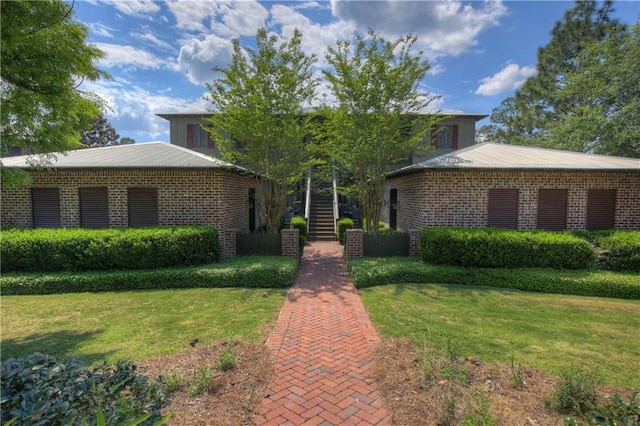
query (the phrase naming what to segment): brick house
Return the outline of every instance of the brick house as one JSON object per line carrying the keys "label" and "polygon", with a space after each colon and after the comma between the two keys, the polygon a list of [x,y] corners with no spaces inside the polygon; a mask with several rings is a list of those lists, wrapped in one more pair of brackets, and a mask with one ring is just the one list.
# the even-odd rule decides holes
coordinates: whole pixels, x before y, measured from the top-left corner
{"label": "brick house", "polygon": [[640,229],[640,159],[623,158],[519,146],[483,143],[429,159],[391,172],[387,178],[382,219],[392,227],[400,230],[419,229],[430,226],[452,226],[475,227],[493,226],[524,229],[572,230],[577,229]]}
{"label": "brick house", "polygon": [[2,190],[1,220],[3,227],[124,227],[128,226],[209,224],[222,230],[235,229],[246,232],[257,226],[253,201],[255,197],[255,178],[245,169],[181,147],[158,142],[78,150],[58,155],[52,165],[55,169],[32,169],[28,156],[3,158],[3,166],[30,170],[32,185]]}

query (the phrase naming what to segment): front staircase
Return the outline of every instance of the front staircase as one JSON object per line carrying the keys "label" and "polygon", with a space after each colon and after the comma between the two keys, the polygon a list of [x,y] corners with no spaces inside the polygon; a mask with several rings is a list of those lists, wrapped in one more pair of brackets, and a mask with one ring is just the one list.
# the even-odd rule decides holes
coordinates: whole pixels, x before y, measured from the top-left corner
{"label": "front staircase", "polygon": [[313,193],[311,197],[311,203],[309,223],[309,241],[333,241],[336,239],[334,225],[334,218],[332,197]]}

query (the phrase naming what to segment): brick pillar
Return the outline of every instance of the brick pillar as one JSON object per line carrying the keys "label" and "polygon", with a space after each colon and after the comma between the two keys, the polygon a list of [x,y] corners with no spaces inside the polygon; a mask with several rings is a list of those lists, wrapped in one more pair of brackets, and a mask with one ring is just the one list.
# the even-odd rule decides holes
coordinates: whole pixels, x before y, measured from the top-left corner
{"label": "brick pillar", "polygon": [[408,231],[410,240],[409,249],[409,253],[410,257],[420,258],[419,239],[419,234],[420,230],[414,229]]}
{"label": "brick pillar", "polygon": [[299,230],[295,228],[291,229],[282,229],[281,234],[281,256],[292,257],[298,259],[300,254],[299,247]]}
{"label": "brick pillar", "polygon": [[236,233],[239,232],[235,229],[229,229],[218,232],[220,236],[221,242],[221,247],[222,251],[221,255],[222,259],[227,259],[232,258],[236,256]]}
{"label": "brick pillar", "polygon": [[346,229],[345,255],[347,261],[354,259],[360,258],[364,256],[364,231],[361,229]]}

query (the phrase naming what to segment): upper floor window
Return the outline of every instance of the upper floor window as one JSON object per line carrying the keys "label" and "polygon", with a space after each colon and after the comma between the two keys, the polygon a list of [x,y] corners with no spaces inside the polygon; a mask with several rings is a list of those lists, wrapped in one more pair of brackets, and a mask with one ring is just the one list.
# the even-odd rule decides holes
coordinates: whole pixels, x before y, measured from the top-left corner
{"label": "upper floor window", "polygon": [[436,148],[439,149],[458,149],[458,125],[440,125],[432,128],[432,139]]}
{"label": "upper floor window", "polygon": [[210,134],[201,126],[197,124],[187,124],[187,148],[214,148],[214,144]]}

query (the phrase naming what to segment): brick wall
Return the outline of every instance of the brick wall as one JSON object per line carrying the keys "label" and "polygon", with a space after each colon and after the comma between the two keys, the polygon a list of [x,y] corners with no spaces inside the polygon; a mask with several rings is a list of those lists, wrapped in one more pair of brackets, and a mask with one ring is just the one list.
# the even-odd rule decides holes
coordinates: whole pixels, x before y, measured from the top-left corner
{"label": "brick wall", "polygon": [[299,247],[299,230],[295,228],[291,229],[281,229],[281,256],[292,257],[298,259],[300,254]]}
{"label": "brick wall", "polygon": [[364,231],[361,229],[348,229],[346,232],[345,252],[345,256],[347,261],[354,259],[360,258],[364,256]]}
{"label": "brick wall", "polygon": [[[158,219],[160,225],[179,225],[208,224],[220,229],[235,229],[248,232],[248,189],[256,184],[252,178],[225,171],[215,170],[115,170],[81,171],[57,170],[59,171],[37,171],[32,173],[34,187],[60,187],[61,218],[62,226],[69,227],[80,227],[79,198],[78,188],[92,186],[107,187],[109,202],[109,224],[113,227],[123,227],[128,225],[128,213],[127,188],[138,186],[156,187],[158,191]],[[12,189],[3,189],[1,196],[1,219],[3,227],[32,227],[31,195],[29,187],[19,187]]]}
{"label": "brick wall", "polygon": [[386,180],[385,200],[389,199],[390,188],[398,188],[398,230],[420,229],[427,226],[455,226],[482,227],[487,225],[487,217],[488,189],[493,188],[519,188],[518,225],[519,229],[535,229],[537,224],[537,207],[538,189],[568,189],[567,222],[567,229],[584,229],[586,225],[587,193],[589,189],[617,189],[615,228],[620,229],[640,229],[640,173],[616,173],[554,172],[519,171],[429,170]]}

